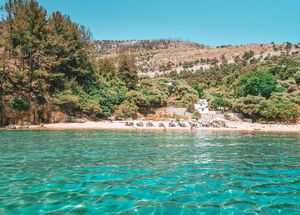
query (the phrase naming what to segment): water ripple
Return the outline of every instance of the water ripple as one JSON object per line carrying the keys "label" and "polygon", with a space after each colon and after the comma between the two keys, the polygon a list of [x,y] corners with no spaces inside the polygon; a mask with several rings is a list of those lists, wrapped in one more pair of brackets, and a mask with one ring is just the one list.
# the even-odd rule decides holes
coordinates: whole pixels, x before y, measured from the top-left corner
{"label": "water ripple", "polygon": [[60,132],[0,131],[0,214],[181,214],[300,214],[300,152],[299,135],[259,134],[250,135],[206,132],[193,133],[117,132],[102,131],[76,132]]}

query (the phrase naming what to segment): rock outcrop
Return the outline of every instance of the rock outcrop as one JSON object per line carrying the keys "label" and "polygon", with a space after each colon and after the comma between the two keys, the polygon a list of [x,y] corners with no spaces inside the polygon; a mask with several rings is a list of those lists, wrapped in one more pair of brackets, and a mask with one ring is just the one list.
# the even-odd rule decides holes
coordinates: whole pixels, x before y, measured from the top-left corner
{"label": "rock outcrop", "polygon": [[72,117],[59,107],[44,106],[41,106],[37,107],[31,107],[27,112],[19,113],[14,112],[6,110],[3,110],[0,114],[0,126],[6,126],[10,124],[18,124],[21,122],[27,122],[32,124],[51,123],[67,122],[71,122],[72,118]]}

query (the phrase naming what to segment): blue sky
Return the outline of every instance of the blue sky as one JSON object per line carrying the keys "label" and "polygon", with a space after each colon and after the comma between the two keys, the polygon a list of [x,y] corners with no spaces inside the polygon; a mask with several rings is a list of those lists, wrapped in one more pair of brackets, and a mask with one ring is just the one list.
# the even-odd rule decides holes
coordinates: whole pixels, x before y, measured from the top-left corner
{"label": "blue sky", "polygon": [[300,42],[300,0],[38,0],[50,12],[58,10],[66,14],[69,14],[73,20],[88,27],[93,34],[94,39],[152,39],[167,38],[188,40],[210,45],[238,44],[253,43],[268,43],[273,42],[280,43],[288,41],[295,43]]}

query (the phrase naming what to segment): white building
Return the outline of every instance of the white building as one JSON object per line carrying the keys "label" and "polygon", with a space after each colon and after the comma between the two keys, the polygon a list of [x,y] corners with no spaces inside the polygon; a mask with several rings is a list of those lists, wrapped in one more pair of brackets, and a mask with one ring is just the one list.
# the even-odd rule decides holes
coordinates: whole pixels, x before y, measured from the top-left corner
{"label": "white building", "polygon": [[209,109],[207,100],[205,99],[200,99],[197,105],[196,103],[194,106],[195,110],[196,110],[200,113],[202,114],[209,113]]}

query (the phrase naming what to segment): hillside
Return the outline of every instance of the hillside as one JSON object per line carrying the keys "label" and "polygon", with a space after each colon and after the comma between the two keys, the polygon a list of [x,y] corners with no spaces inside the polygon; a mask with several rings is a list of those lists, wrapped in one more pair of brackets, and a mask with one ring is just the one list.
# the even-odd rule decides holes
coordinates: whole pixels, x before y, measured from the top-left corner
{"label": "hillside", "polygon": [[173,71],[179,72],[185,70],[193,72],[200,69],[208,69],[215,65],[219,65],[225,62],[233,63],[239,59],[255,60],[261,62],[273,56],[277,56],[289,54],[292,55],[299,55],[300,49],[300,44],[255,44],[235,46],[225,46],[211,47],[196,43],[173,40],[133,40],[129,41],[93,41],[93,52],[97,58],[116,58],[120,53],[127,52],[134,54],[137,60],[138,71],[140,75],[145,75],[151,77],[167,74]]}
{"label": "hillside", "polygon": [[300,91],[300,67],[299,44],[275,44],[209,47],[196,43],[173,40],[115,41],[93,41],[85,28],[73,22],[69,17],[57,12],[48,17],[44,8],[36,1],[14,1],[12,6],[17,11],[5,11],[11,15],[0,23],[0,126],[25,122],[36,124],[46,123],[83,121],[85,117],[90,120],[109,119],[112,115],[117,119],[122,119],[158,116],[158,118],[169,117],[158,112],[162,109],[171,106],[186,108],[196,119],[200,117],[194,105],[201,98],[207,99],[212,110],[220,111],[228,117],[232,113],[236,113],[247,120],[269,122],[296,123],[299,119]]}

